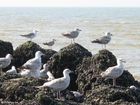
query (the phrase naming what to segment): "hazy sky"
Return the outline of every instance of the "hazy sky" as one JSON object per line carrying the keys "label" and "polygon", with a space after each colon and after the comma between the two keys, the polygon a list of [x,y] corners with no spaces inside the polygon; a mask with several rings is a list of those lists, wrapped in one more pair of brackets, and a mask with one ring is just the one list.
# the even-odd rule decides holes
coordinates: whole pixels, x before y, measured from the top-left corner
{"label": "hazy sky", "polygon": [[5,6],[3,7],[7,6],[5,7],[10,6],[15,6],[24,7],[24,6],[28,7],[32,6],[33,7],[37,7],[35,6],[39,7],[43,6],[44,7],[140,7],[140,0],[0,0],[0,7]]}

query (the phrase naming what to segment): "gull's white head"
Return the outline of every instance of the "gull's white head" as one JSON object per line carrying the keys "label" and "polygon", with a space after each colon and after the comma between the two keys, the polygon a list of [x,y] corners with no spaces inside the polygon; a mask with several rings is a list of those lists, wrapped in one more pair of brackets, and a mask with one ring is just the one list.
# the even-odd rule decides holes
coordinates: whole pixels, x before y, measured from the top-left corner
{"label": "gull's white head", "polygon": [[108,36],[113,36],[110,32],[106,32],[105,35]]}
{"label": "gull's white head", "polygon": [[16,69],[15,66],[12,66],[12,70],[15,70]]}
{"label": "gull's white head", "polygon": [[46,64],[44,64],[43,67],[45,69],[49,66]]}
{"label": "gull's white head", "polygon": [[122,58],[118,58],[117,61],[117,63],[125,63],[125,62]]}
{"label": "gull's white head", "polygon": [[6,57],[6,58],[10,59],[14,59],[13,58],[11,54],[7,54]]}
{"label": "gull's white head", "polygon": [[40,57],[38,56],[44,55],[41,51],[37,51],[35,54],[35,56]]}
{"label": "gull's white head", "polygon": [[68,74],[73,72],[69,69],[65,69],[63,72],[63,74]]}
{"label": "gull's white head", "polygon": [[33,34],[34,33],[40,32],[37,30],[33,30]]}
{"label": "gull's white head", "polygon": [[82,31],[83,30],[77,29],[74,30],[78,32]]}
{"label": "gull's white head", "polygon": [[53,41],[56,41],[54,38]]}

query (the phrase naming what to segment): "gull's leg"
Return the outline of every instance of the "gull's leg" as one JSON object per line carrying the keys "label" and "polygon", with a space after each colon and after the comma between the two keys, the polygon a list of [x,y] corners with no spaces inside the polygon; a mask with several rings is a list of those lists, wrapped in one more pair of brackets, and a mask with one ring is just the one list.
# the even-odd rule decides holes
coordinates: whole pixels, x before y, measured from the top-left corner
{"label": "gull's leg", "polygon": [[2,73],[2,69],[0,67],[0,76]]}
{"label": "gull's leg", "polygon": [[116,80],[117,79],[113,78],[113,86],[116,86]]}
{"label": "gull's leg", "polygon": [[104,49],[104,44],[102,44],[102,49]]}
{"label": "gull's leg", "polygon": [[57,98],[59,101],[60,97],[60,91],[57,91]]}
{"label": "gull's leg", "polygon": [[71,40],[71,45],[72,43],[72,38]]}
{"label": "gull's leg", "polygon": [[74,37],[73,39],[74,44],[75,42]]}
{"label": "gull's leg", "polygon": [[52,46],[50,46],[51,51],[52,50]]}
{"label": "gull's leg", "polygon": [[106,50],[106,44],[104,45],[105,47]]}

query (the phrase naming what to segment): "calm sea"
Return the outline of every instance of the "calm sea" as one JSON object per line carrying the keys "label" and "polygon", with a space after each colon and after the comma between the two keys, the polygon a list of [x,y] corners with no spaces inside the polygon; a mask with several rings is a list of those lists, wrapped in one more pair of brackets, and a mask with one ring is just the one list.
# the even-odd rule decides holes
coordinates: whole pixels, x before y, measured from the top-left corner
{"label": "calm sea", "polygon": [[73,29],[78,28],[82,30],[82,31],[78,37],[76,38],[76,42],[80,44],[90,51],[93,53],[91,54],[96,54],[98,51],[102,49],[102,46],[98,44],[92,44],[91,41],[92,40],[104,35],[104,32],[108,31],[113,34],[113,36],[111,42],[107,45],[107,49],[111,51],[116,57],[120,57],[124,59],[126,62],[124,65],[125,69],[126,70],[130,71],[133,75],[138,76],[140,76],[140,8],[44,8],[40,7],[40,8],[35,7],[29,8],[11,7],[5,8],[7,7],[1,7],[0,10],[0,39],[6,41],[8,41],[12,42],[14,49],[23,43],[29,40],[18,35],[29,33],[34,29],[40,30],[37,36],[37,37],[33,39],[34,42],[38,44],[42,47],[47,49],[48,47],[43,45],[42,43],[48,41],[52,40],[53,38],[57,40],[55,45],[53,47],[54,50],[58,51],[63,47],[69,45],[71,42],[71,40],[62,36],[61,33],[73,30]]}

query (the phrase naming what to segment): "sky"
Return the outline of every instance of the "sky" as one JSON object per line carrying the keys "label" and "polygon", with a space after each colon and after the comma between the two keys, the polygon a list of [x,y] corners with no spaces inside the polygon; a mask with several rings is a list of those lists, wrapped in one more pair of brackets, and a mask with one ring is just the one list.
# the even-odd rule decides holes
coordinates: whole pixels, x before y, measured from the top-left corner
{"label": "sky", "polygon": [[140,7],[140,0],[0,0],[0,7]]}

